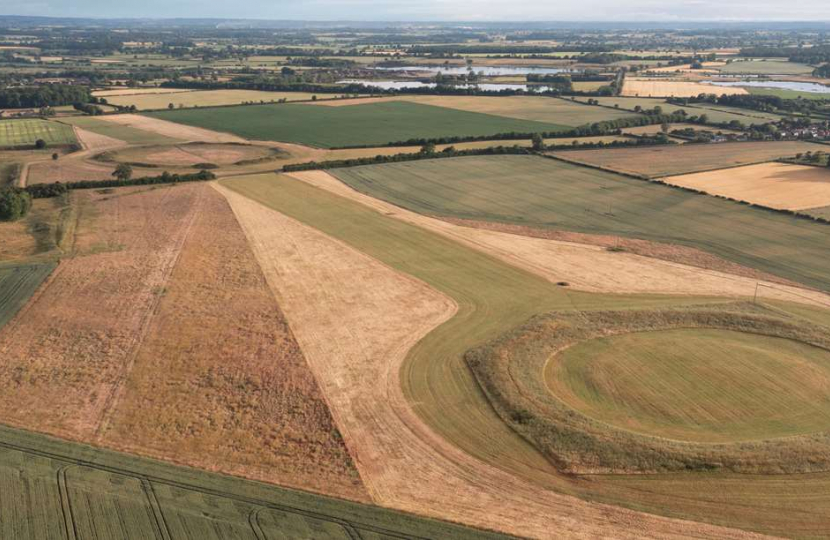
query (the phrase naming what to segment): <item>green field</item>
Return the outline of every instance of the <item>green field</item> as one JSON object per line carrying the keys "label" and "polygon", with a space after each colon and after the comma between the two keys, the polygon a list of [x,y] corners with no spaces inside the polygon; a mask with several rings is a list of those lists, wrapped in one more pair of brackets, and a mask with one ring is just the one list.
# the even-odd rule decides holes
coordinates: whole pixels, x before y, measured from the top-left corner
{"label": "green field", "polygon": [[32,265],[9,266],[0,267],[0,329],[4,326],[26,303],[38,287],[49,275],[55,269],[55,264],[30,264]]}
{"label": "green field", "polygon": [[336,176],[357,190],[420,213],[478,220],[493,221],[600,234],[612,234],[696,247],[730,260],[825,290],[830,290],[830,260],[827,256],[827,226],[710,197],[539,157],[523,156],[503,156],[444,159],[334,170]]}
{"label": "green field", "polygon": [[808,65],[791,62],[781,59],[759,59],[757,60],[748,60],[734,61],[724,66],[717,68],[721,73],[732,74],[753,74],[776,75],[803,75],[812,73],[814,68]]}
{"label": "green field", "polygon": [[19,540],[79,540],[97,538],[103,540],[232,540],[327,539],[458,538],[466,539],[503,538],[501,536],[379,508],[166,464],[77,444],[0,426],[0,538]]}
{"label": "green field", "polygon": [[[431,333],[412,350],[401,373],[402,383],[412,406],[438,433],[469,453],[552,489],[597,501],[608,502],[651,512],[771,532],[798,531],[803,535],[816,535],[830,526],[830,474],[761,476],[741,475],[684,474],[620,476],[562,477],[537,450],[500,421],[461,357],[469,348],[500,335],[537,314],[554,310],[638,307],[710,303],[713,299],[657,296],[591,295],[559,288],[547,281],[437,235],[366,208],[356,203],[282,176],[260,175],[221,181],[226,186],[320,230],[397,269],[422,280],[456,300],[459,310],[455,317]],[[824,317],[826,312],[804,308],[803,317]],[[515,169],[518,163],[506,164]]]}
{"label": "green field", "polygon": [[365,145],[374,146],[416,138],[432,138],[444,136],[482,136],[508,132],[520,132],[524,133],[567,130],[564,126],[405,102],[380,102],[367,104],[338,107],[313,106],[299,104],[261,105],[192,110],[177,110],[148,113],[148,116],[214,130],[229,132],[247,139],[292,142],[327,148]]}
{"label": "green field", "polygon": [[33,146],[37,140],[43,140],[49,145],[68,145],[76,142],[74,131],[70,127],[60,123],[39,119],[14,119],[10,120],[0,120],[0,147],[16,147]]}
{"label": "green field", "polygon": [[152,132],[122,125],[117,123],[86,116],[81,116],[77,117],[68,117],[60,118],[62,122],[102,135],[127,142],[134,145],[165,144],[173,144],[181,141],[180,140],[165,136]]}
{"label": "green field", "polygon": [[[684,105],[684,106],[670,104],[661,98],[611,97],[600,97],[595,98],[602,106],[617,107],[624,110],[633,110],[638,105],[644,109],[652,109],[658,105],[667,113],[672,113],[679,110],[685,110],[687,114],[691,116],[704,114],[708,116],[710,122],[727,123],[736,120],[746,125],[771,121],[779,121],[782,117],[773,113],[767,113],[753,110],[707,104]],[[586,98],[577,98],[583,100]]]}
{"label": "green field", "polygon": [[822,100],[830,100],[830,87],[828,87],[828,93],[823,93],[805,92],[794,90],[774,88],[754,87],[745,87],[750,94],[761,95],[770,95],[779,97],[783,99],[799,99]]}
{"label": "green field", "polygon": [[830,421],[830,403],[824,390],[830,383],[830,351],[785,339],[718,329],[675,329],[625,334],[588,340],[567,349],[556,361],[559,367],[556,384],[566,390],[556,395],[578,411],[592,418],[621,428],[670,439],[721,443],[798,435],[824,431]]}

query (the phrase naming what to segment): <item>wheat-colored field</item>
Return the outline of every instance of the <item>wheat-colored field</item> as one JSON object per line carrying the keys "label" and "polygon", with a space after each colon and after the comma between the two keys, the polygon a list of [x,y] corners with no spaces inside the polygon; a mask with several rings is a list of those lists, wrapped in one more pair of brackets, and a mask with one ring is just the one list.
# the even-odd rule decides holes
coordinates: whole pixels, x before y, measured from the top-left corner
{"label": "wheat-colored field", "polygon": [[765,163],[756,165],[663,178],[669,184],[696,189],[714,195],[723,196],[773,208],[793,210],[803,210],[830,205],[830,170],[823,167],[804,166],[781,163]]}

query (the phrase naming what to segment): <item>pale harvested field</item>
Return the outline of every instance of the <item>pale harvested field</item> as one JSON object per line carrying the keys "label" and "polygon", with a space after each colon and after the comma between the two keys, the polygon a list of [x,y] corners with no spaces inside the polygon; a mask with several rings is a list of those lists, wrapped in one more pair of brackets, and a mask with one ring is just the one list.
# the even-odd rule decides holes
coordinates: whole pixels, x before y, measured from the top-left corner
{"label": "pale harvested field", "polygon": [[90,191],[76,194],[80,199],[78,226],[74,246],[77,257],[62,260],[59,266],[29,304],[0,331],[0,389],[0,415],[7,423],[76,440],[93,441],[101,422],[109,413],[113,398],[124,383],[190,226],[201,204],[202,185],[184,185],[143,191],[135,194],[108,198]]}
{"label": "pale harvested field", "polygon": [[166,88],[115,88],[117,89],[96,90],[92,92],[92,95],[96,97],[103,97],[107,98],[115,96],[152,95],[155,94],[177,94],[194,91],[190,89]]}
{"label": "pale harvested field", "polygon": [[[691,128],[697,131],[704,131],[727,134],[734,134],[741,133],[733,130],[714,128],[709,127],[696,124],[676,123],[670,125],[670,130]],[[662,127],[658,124],[650,125],[631,127],[622,129],[622,132],[627,134],[638,135],[657,134],[662,132]]]}
{"label": "pale harvested field", "polygon": [[514,96],[504,97],[482,96],[397,96],[392,98],[371,98],[317,102],[312,105],[331,106],[343,106],[365,104],[374,101],[406,101],[467,111],[541,122],[546,122],[574,127],[601,121],[630,117],[635,115],[628,111],[591,106],[562,99],[537,96]]}
{"label": "pale harvested field", "polygon": [[164,145],[128,148],[111,153],[111,159],[116,162],[142,163],[151,164],[161,167],[167,166],[174,167],[187,167],[202,163],[210,163],[218,165],[232,165],[238,162],[248,160],[266,159],[271,156],[276,157],[276,153],[269,148],[262,146],[234,144],[197,143],[180,145]]}
{"label": "pale harvested field", "polygon": [[[752,297],[760,280],[710,269],[628,253],[612,252],[601,246],[519,235],[490,229],[465,227],[412,212],[355,191],[324,171],[309,171],[289,174],[294,177],[315,186],[371,207],[379,212],[419,226],[489,254],[544,278],[554,283],[567,282],[572,289],[605,293],[638,293],[707,296]],[[765,298],[796,301],[822,306],[830,306],[830,296],[820,293],[777,283],[760,281],[765,287]]]}
{"label": "pale harvested field", "polygon": [[626,78],[621,95],[631,97],[694,97],[700,94],[735,95],[748,93],[744,88],[736,87],[721,87],[708,84],[686,81],[676,81],[657,79],[640,79]]}
{"label": "pale harvested field", "polygon": [[[55,161],[51,160],[45,160],[29,165],[26,181],[28,185],[40,183],[70,182],[88,180],[104,180],[113,179],[112,174],[117,164],[104,163],[90,160],[82,156],[66,157]],[[133,176],[138,177],[159,175],[165,169],[133,167]],[[188,172],[194,172],[191,168]]]}
{"label": "pale harvested field", "polygon": [[651,516],[553,493],[468,456],[435,434],[409,406],[400,385],[399,372],[409,349],[425,334],[455,313],[453,302],[418,282],[314,229],[220,186],[245,230],[269,282],[288,317],[299,342],[326,395],[339,426],[375,503],[416,513],[531,537],[546,538],[555,530],[557,536],[577,538],[613,537],[617,538],[718,536],[743,537],[743,532]]}
{"label": "pale harvested field", "polygon": [[140,115],[128,114],[99,116],[103,120],[130,127],[159,134],[163,136],[186,141],[216,143],[245,143],[244,139],[234,135],[185,125]]}
{"label": "pale harvested field", "polygon": [[639,239],[617,236],[590,234],[485,221],[479,221],[445,217],[441,219],[458,225],[544,239],[560,241],[568,243],[598,246],[606,249],[611,248],[637,255],[707,270],[713,270],[727,274],[749,278],[756,281],[763,281],[797,287],[798,284],[768,273],[727,260],[701,250],[676,244],[668,244]]}
{"label": "pale harvested field", "polygon": [[713,195],[718,195],[778,209],[801,210],[830,205],[830,171],[826,168],[778,163],[766,163],[743,167],[662,178],[666,183],[701,190]]}
{"label": "pale harvested field", "polygon": [[98,152],[124,146],[128,144],[124,141],[93,132],[79,127],[74,127],[76,136],[84,149],[93,152]]}
{"label": "pale harvested field", "polygon": [[107,446],[211,470],[367,502],[368,497],[316,381],[225,198],[207,185],[201,184],[203,201],[164,291],[121,394],[99,440]]}
{"label": "pale harvested field", "polygon": [[[127,106],[134,105],[140,110],[149,110],[166,109],[171,102],[176,108],[183,107],[202,107],[240,104],[246,102],[265,102],[278,101],[284,99],[288,101],[304,101],[311,100],[314,94],[302,92],[273,92],[250,90],[198,90],[171,94],[152,92],[129,95],[115,95],[107,98],[108,102],[115,105]],[[332,99],[336,96],[329,94],[324,94],[317,97]]]}
{"label": "pale harvested field", "polygon": [[566,160],[587,164],[625,173],[641,175],[654,178],[761,163],[822,148],[812,143],[797,141],[783,141],[781,142],[745,142],[685,145],[666,145],[632,148],[563,151],[552,154]]}

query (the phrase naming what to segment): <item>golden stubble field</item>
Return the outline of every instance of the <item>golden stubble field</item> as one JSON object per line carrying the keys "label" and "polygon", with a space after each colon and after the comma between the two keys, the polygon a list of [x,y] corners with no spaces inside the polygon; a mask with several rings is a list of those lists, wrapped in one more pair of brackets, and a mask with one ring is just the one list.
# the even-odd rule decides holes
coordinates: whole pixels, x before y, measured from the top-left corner
{"label": "golden stubble field", "polygon": [[723,196],[777,209],[800,210],[822,207],[830,205],[830,168],[797,165],[781,163],[765,163],[750,166],[663,178],[666,183],[701,190],[713,195]]}
{"label": "golden stubble field", "polygon": [[73,192],[76,208],[72,226],[76,232],[66,243],[66,257],[22,311],[0,331],[0,416],[12,425],[193,466],[364,501],[365,490],[318,387],[227,203],[206,183],[159,187]]}

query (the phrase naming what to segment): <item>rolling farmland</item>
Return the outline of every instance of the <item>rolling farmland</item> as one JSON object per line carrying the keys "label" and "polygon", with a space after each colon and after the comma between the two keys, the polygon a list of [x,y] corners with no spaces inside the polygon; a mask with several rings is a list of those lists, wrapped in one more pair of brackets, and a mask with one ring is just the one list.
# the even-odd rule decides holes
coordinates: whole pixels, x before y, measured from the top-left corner
{"label": "rolling farmland", "polygon": [[564,159],[620,172],[654,178],[715,170],[767,162],[801,153],[819,150],[821,147],[813,143],[797,141],[786,142],[755,142],[725,143],[706,145],[666,145],[643,148],[570,151],[560,152],[553,154]]}
{"label": "rolling farmland", "polygon": [[700,190],[710,194],[727,197],[773,208],[803,211],[830,205],[830,171],[822,167],[804,166],[781,163],[766,163],[764,164],[669,177],[663,180],[670,184]]}
{"label": "rolling farmland", "polygon": [[70,118],[62,118],[61,121],[74,126],[114,139],[137,145],[148,144],[157,144],[174,143],[178,140],[148,131],[127,126],[120,125],[101,118],[89,117],[72,117]]}
{"label": "rolling farmland", "polygon": [[415,138],[457,135],[492,135],[505,132],[517,132],[528,133],[564,130],[568,128],[557,124],[529,121],[404,102],[384,102],[342,107],[321,107],[298,104],[241,106],[202,110],[180,110],[149,113],[150,117],[213,130],[226,131],[247,139],[292,142],[326,148],[345,146],[378,145]]}
{"label": "rolling farmland", "polygon": [[9,147],[24,147],[33,146],[37,140],[42,140],[51,145],[67,145],[77,142],[72,129],[64,124],[38,119],[15,119],[13,120],[0,120],[0,148]]}
{"label": "rolling farmland", "polygon": [[826,226],[641,181],[543,158],[512,156],[497,158],[483,157],[372,166],[337,170],[336,176],[357,190],[424,214],[599,234],[613,234],[695,247],[729,260],[824,290],[830,289],[830,269],[824,255]]}
{"label": "rolling farmland", "polygon": [[[782,116],[772,113],[768,113],[747,109],[710,104],[677,105],[668,103],[663,99],[659,98],[633,97],[597,97],[596,100],[602,105],[632,111],[638,106],[644,109],[652,109],[659,106],[667,113],[683,110],[690,116],[698,116],[705,113],[711,122],[725,123],[736,121],[746,125],[768,121],[780,120]],[[576,98],[582,101],[586,98]]]}
{"label": "rolling farmland", "polygon": [[[827,485],[826,474],[791,477],[738,479],[725,476],[689,477],[666,475],[644,478],[599,477],[587,484],[572,484],[552,470],[529,447],[504,428],[478,390],[460,356],[471,344],[503,332],[516,322],[547,309],[589,309],[600,306],[649,306],[708,301],[689,298],[586,295],[563,289],[438,236],[398,221],[386,211],[376,212],[287,179],[268,175],[224,182],[230,188],[315,227],[398,269],[421,279],[457,299],[460,308],[456,316],[420,341],[408,356],[401,372],[404,394],[420,417],[450,442],[483,460],[492,462],[557,491],[664,514],[744,526],[754,530],[777,531],[801,522],[798,509],[819,516],[830,503],[826,496],[816,495]],[[768,493],[789,494],[800,484],[804,496],[776,505],[776,512],[741,514],[735,505],[712,504],[709,493],[712,488],[746,501],[753,497],[753,486]],[[523,515],[523,527],[534,526],[527,518],[527,500],[518,508],[510,506],[506,494],[525,489],[511,482],[511,489],[498,488],[501,511]],[[444,472],[441,483],[453,486],[453,501],[462,488]],[[580,525],[584,531],[594,517],[586,510],[580,510]],[[395,460],[397,470],[405,474],[405,460],[399,455]],[[405,475],[406,485],[411,485],[422,473]],[[560,504],[550,493],[539,504]],[[453,513],[450,502],[443,504],[441,512]],[[471,520],[476,516],[467,506],[463,513]],[[420,512],[429,513],[431,507],[419,503]],[[488,315],[498,305],[499,318]],[[648,526],[649,532],[663,526],[655,523]],[[325,290],[339,291],[333,281]],[[680,490],[686,495],[682,499],[673,497]],[[824,521],[813,520],[805,531],[819,523]],[[559,512],[547,513],[549,519],[555,519]],[[291,318],[293,302],[286,307]]]}

